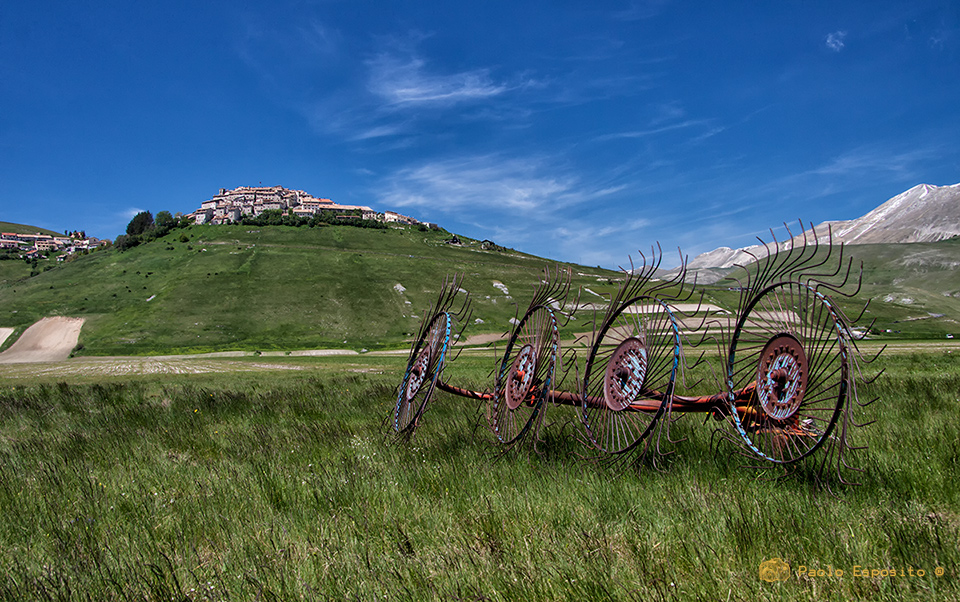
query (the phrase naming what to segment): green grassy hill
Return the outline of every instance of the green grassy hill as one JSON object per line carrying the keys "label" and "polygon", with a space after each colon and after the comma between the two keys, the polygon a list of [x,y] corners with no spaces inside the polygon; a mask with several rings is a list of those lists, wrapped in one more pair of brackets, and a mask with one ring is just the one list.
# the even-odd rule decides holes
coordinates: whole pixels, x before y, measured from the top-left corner
{"label": "green grassy hill", "polygon": [[[118,354],[192,352],[238,349],[381,348],[403,346],[420,324],[420,313],[433,302],[446,274],[464,273],[464,288],[472,293],[474,312],[467,334],[508,331],[518,303],[525,309],[546,260],[512,251],[484,250],[479,242],[463,239],[463,246],[447,244],[452,235],[443,231],[421,231],[417,228],[376,230],[346,226],[306,227],[193,226],[121,253],[115,250],[98,251],[32,276],[23,274],[23,261],[3,261],[0,266],[0,326],[24,327],[49,314],[87,317],[81,336],[82,354]],[[575,285],[601,292],[614,289],[615,272],[577,267]],[[501,282],[510,294],[493,285]]]}
{"label": "green grassy hill", "polygon": [[39,233],[54,236],[62,236],[63,233],[29,225],[19,224],[0,221],[0,232],[7,232],[21,234],[34,234]]}
{"label": "green grassy hill", "polygon": [[[376,230],[346,226],[306,227],[192,226],[122,253],[114,249],[98,251],[62,264],[50,259],[33,265],[19,260],[0,261],[0,327],[23,329],[42,317],[53,315],[85,317],[80,354],[111,355],[242,350],[286,350],[319,348],[378,349],[403,347],[419,326],[422,311],[435,299],[445,275],[464,274],[464,287],[472,294],[474,313],[465,335],[507,332],[518,305],[525,309],[547,260],[509,250],[484,250],[479,242],[463,238],[463,246],[446,243],[452,235],[444,231],[421,231],[417,228]],[[875,330],[881,338],[942,338],[960,331],[960,239],[936,243],[849,246],[846,251],[864,263],[863,287],[856,300],[841,303],[849,315],[856,315],[868,298],[871,302],[867,320],[876,318]],[[574,265],[574,285],[600,294],[616,289],[617,273]],[[726,290],[729,280],[704,288],[708,301],[730,308],[736,307],[736,293]],[[567,333],[588,331],[592,316],[583,312],[567,329]],[[586,302],[600,300],[589,292],[582,293]],[[504,284],[509,294],[494,284]]]}
{"label": "green grassy hill", "polygon": [[876,245],[860,245],[849,248],[853,256],[864,261],[864,276],[861,297],[871,301],[868,315],[877,319],[877,328],[883,331],[890,330],[893,334],[917,337],[941,338],[947,334],[960,335],[960,238],[934,243],[924,243]]}
{"label": "green grassy hill", "polygon": [[[960,337],[960,238],[933,243],[850,245],[844,247],[844,255],[854,259],[854,270],[863,264],[862,286],[855,299],[848,300],[835,296],[848,316],[857,316],[869,299],[869,305],[862,321],[863,326],[875,319],[874,332],[881,338],[916,338],[943,339],[949,334]],[[727,306],[735,302],[735,294],[724,291],[727,286],[734,285],[741,271],[732,269],[727,278],[708,288],[719,304]]]}

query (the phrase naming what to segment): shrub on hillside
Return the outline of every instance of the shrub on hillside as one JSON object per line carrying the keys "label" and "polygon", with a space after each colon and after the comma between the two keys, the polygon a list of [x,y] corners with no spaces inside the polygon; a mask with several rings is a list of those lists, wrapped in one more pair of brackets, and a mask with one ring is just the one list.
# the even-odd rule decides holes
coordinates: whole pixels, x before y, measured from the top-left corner
{"label": "shrub on hillside", "polygon": [[121,252],[137,246],[141,243],[141,237],[134,235],[129,236],[127,235],[118,235],[114,242],[114,247],[121,251]]}
{"label": "shrub on hillside", "polygon": [[321,227],[329,225],[346,225],[363,228],[373,228],[382,229],[388,226],[377,221],[360,219],[359,215],[347,217],[346,215],[342,216],[319,213],[309,217],[286,214],[279,210],[267,210],[256,216],[245,216],[238,222],[245,226],[286,226],[301,227],[305,226],[314,227]]}

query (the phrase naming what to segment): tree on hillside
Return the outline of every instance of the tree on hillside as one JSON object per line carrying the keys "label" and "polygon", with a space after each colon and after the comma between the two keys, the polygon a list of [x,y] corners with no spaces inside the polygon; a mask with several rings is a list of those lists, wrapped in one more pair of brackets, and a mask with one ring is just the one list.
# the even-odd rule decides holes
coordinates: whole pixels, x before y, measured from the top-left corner
{"label": "tree on hillside", "polygon": [[170,212],[164,210],[157,213],[154,220],[154,225],[157,237],[162,237],[175,227],[179,224],[178,223]]}
{"label": "tree on hillside", "polygon": [[139,235],[133,235],[129,236],[125,235],[118,235],[114,241],[113,246],[122,252],[139,245],[141,241]]}
{"label": "tree on hillside", "polygon": [[172,227],[174,223],[174,217],[169,211],[163,210],[157,213],[154,220],[154,223],[157,228]]}
{"label": "tree on hillside", "polygon": [[148,211],[142,211],[134,216],[134,217],[129,223],[126,229],[127,235],[133,236],[140,235],[153,228],[154,222],[153,215]]}

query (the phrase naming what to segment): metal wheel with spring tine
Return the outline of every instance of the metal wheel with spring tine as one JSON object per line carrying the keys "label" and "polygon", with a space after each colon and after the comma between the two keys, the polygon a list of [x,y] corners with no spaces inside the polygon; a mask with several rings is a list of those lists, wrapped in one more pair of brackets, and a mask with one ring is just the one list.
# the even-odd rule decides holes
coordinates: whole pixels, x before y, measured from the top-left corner
{"label": "metal wheel with spring tine", "polygon": [[443,367],[451,332],[451,318],[447,312],[440,312],[435,315],[412,349],[408,362],[405,375],[399,390],[394,413],[394,430],[398,433],[412,433],[432,396]]}
{"label": "metal wheel with spring tine", "polygon": [[[647,437],[669,404],[673,393],[680,355],[680,332],[669,306],[656,298],[641,296],[625,302],[599,329],[587,360],[581,391],[580,417],[589,440],[597,449],[610,453],[620,453],[630,450]],[[648,409],[635,409],[641,400]]]}
{"label": "metal wheel with spring tine", "polygon": [[[781,473],[818,451],[822,458],[812,466],[819,481],[829,469],[846,485],[845,471],[860,470],[850,464],[865,446],[850,442],[855,429],[872,423],[863,415],[871,404],[858,399],[861,362],[869,362],[857,348],[857,317],[850,321],[826,293],[853,299],[859,292],[859,279],[852,259],[843,257],[843,246],[825,242],[812,230],[782,243],[774,239],[740,269],[735,319],[721,308],[703,303],[705,292],[694,305],[685,260],[672,277],[658,278],[661,257],[658,245],[640,267],[624,270],[615,290],[602,295],[605,304],[580,304],[580,294],[570,303],[571,269],[547,268],[533,288],[533,297],[509,334],[504,354],[498,359],[492,391],[445,381],[444,361],[452,361],[465,346],[446,347],[470,321],[469,296],[457,276],[444,282],[436,303],[424,315],[394,407],[394,430],[409,440],[436,388],[456,397],[485,403],[485,415],[498,441],[509,449],[533,434],[535,441],[551,444],[553,439],[538,439],[547,404],[571,407],[585,428],[580,439],[596,452],[612,454],[607,463],[637,468],[671,452],[660,446],[678,441],[671,437],[672,417],[696,412],[726,423],[719,435]],[[567,366],[561,367],[559,334],[582,309],[592,310],[592,338],[583,361],[572,349]],[[700,384],[719,373],[725,382],[704,392]],[[681,365],[694,381],[678,390]],[[699,352],[693,363],[682,360],[684,346]],[[563,385],[572,374],[579,380],[573,391]],[[713,343],[726,345],[726,355],[713,353]],[[451,335],[451,324],[461,325],[457,334]],[[716,370],[705,365],[718,360]]]}
{"label": "metal wheel with spring tine", "polygon": [[502,444],[511,444],[520,440],[532,429],[543,412],[554,382],[559,344],[558,324],[553,310],[545,306],[531,307],[514,329],[498,369],[490,410],[492,430]]}
{"label": "metal wheel with spring tine", "polygon": [[[728,360],[728,390],[731,396],[730,407],[734,425],[749,448],[763,459],[777,463],[791,463],[812,454],[827,440],[841,412],[847,393],[849,373],[846,327],[829,299],[809,286],[798,282],[782,282],[770,286],[760,292],[746,308],[733,334]],[[755,387],[747,402],[733,403],[734,391],[746,389],[751,386]]]}

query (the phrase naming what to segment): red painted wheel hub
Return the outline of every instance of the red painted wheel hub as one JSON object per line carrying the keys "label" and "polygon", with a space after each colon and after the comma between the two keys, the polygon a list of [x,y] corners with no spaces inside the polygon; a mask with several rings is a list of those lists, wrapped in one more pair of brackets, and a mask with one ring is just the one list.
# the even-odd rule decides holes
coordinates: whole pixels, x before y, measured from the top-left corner
{"label": "red painted wheel hub", "polygon": [[808,361],[802,345],[798,339],[790,334],[782,333],[773,337],[768,341],[760,355],[757,380],[757,395],[761,406],[766,414],[773,419],[781,421],[789,419],[801,405],[807,385],[808,373]]}

